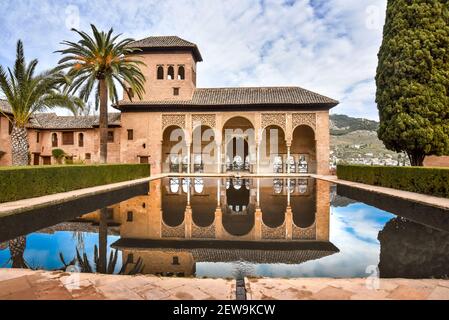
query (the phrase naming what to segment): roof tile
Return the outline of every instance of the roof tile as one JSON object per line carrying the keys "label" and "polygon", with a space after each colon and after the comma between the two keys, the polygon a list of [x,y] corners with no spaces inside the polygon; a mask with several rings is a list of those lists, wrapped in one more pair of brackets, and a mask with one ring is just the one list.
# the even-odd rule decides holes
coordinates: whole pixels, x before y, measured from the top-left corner
{"label": "roof tile", "polygon": [[200,88],[196,89],[191,100],[171,100],[149,101],[121,101],[118,106],[133,105],[143,106],[162,105],[172,106],[175,105],[200,106],[225,106],[248,105],[302,105],[319,104],[331,106],[336,106],[339,102],[330,98],[299,87],[242,87],[240,88]]}
{"label": "roof tile", "polygon": [[180,38],[176,36],[153,36],[147,38],[136,41],[130,44],[129,46],[132,47],[144,49],[187,49],[193,51],[197,61],[203,61],[199,50],[196,44]]}

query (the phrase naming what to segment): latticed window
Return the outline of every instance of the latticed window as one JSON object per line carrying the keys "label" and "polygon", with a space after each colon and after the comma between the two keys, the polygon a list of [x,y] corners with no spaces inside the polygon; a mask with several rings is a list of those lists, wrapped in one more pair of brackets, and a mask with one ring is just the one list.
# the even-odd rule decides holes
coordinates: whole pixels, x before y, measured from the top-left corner
{"label": "latticed window", "polygon": [[133,140],[133,129],[129,129],[128,131],[127,129],[128,139],[129,140]]}
{"label": "latticed window", "polygon": [[157,69],[157,79],[159,80],[163,80],[164,78],[164,70],[163,66],[158,66]]}
{"label": "latticed window", "polygon": [[62,141],[63,145],[73,145],[74,143],[74,132],[63,132],[62,135]]}
{"label": "latticed window", "polygon": [[114,131],[108,131],[107,141],[110,143],[113,143],[114,141]]}
{"label": "latticed window", "polygon": [[173,66],[169,66],[168,70],[167,79],[170,80],[174,80],[175,75],[174,68]]}
{"label": "latticed window", "polygon": [[58,138],[56,133],[53,133],[52,136],[52,147],[57,147],[58,145]]}
{"label": "latticed window", "polygon": [[184,66],[179,66],[178,71],[178,80],[184,80],[185,78],[185,70]]}
{"label": "latticed window", "polygon": [[84,147],[84,135],[83,133],[79,133],[78,139],[78,143],[79,147]]}

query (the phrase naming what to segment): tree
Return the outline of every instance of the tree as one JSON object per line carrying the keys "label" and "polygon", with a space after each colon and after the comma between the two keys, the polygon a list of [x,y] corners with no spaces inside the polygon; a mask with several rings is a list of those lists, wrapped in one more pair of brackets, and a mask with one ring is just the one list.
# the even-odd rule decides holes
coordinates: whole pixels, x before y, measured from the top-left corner
{"label": "tree", "polygon": [[406,152],[413,166],[422,166],[425,156],[449,154],[449,9],[446,0],[388,0],[387,13],[383,41],[379,54],[379,62],[376,79],[377,87],[376,101],[379,109],[380,123],[378,135],[388,149],[398,152]]}
{"label": "tree", "polygon": [[68,74],[71,83],[67,88],[67,92],[72,93],[78,92],[80,98],[86,102],[90,99],[91,93],[95,88],[95,105],[96,109],[100,108],[99,124],[100,132],[100,163],[107,163],[108,98],[114,103],[119,102],[116,85],[120,85],[131,101],[134,93],[142,100],[144,89],[145,78],[139,67],[143,62],[132,59],[130,55],[140,49],[131,47],[134,40],[129,38],[119,41],[120,35],[112,36],[113,28],[108,32],[98,31],[95,26],[91,25],[93,37],[84,32],[73,29],[81,38],[77,43],[66,41],[61,43],[67,47],[59,52],[65,56],[59,61],[60,69],[69,69]]}
{"label": "tree", "polygon": [[38,61],[33,59],[28,65],[25,60],[23,46],[22,42],[19,40],[17,44],[15,65],[13,69],[0,67],[0,89],[11,107],[12,112],[12,116],[4,114],[12,124],[11,140],[12,154],[12,164],[16,166],[23,166],[28,165],[29,149],[26,126],[33,114],[57,107],[65,107],[75,113],[77,109],[82,108],[83,102],[79,99],[60,92],[59,88],[64,81],[65,77],[60,71],[54,69],[35,75],[35,71]]}
{"label": "tree", "polygon": [[52,152],[52,156],[53,156],[59,165],[60,163],[61,165],[62,161],[66,155],[66,153],[61,149],[53,149]]}

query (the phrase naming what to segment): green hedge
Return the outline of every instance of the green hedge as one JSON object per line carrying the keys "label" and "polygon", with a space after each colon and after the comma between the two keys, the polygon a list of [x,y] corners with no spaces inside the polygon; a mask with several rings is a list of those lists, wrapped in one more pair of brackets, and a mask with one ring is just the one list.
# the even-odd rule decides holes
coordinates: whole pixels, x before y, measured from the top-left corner
{"label": "green hedge", "polygon": [[75,165],[53,166],[4,167],[0,168],[0,203],[35,197],[102,185],[147,177],[150,176],[150,165],[146,164],[114,164],[110,165]]}
{"label": "green hedge", "polygon": [[372,185],[385,187],[414,192],[441,197],[449,197],[449,168],[412,167],[398,167],[376,166],[350,165],[337,165],[337,175],[339,179],[362,183]]}

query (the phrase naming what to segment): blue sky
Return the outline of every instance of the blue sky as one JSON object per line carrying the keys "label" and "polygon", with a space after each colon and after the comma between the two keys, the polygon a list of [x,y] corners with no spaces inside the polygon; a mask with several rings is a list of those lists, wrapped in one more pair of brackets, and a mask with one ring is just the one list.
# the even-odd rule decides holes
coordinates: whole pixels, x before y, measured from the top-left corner
{"label": "blue sky", "polygon": [[15,42],[20,38],[24,41],[27,58],[39,58],[41,69],[54,66],[60,56],[52,52],[62,47],[58,44],[63,40],[76,40],[75,35],[70,30],[71,26],[87,30],[91,22],[103,29],[112,28],[128,37],[138,39],[153,35],[176,35],[198,44],[204,59],[198,69],[198,87],[297,85],[337,99],[342,103],[332,112],[373,119],[378,117],[375,102],[375,85],[374,80],[387,0],[174,0],[155,1],[147,0],[75,0],[71,1],[51,0],[1,0],[0,10],[3,14],[0,20],[0,65],[9,66],[13,62]]}

